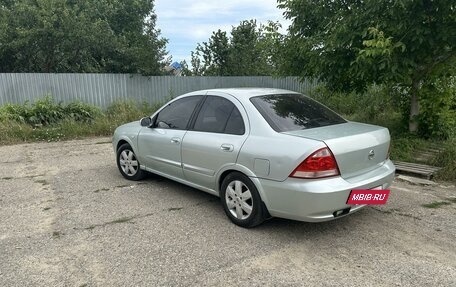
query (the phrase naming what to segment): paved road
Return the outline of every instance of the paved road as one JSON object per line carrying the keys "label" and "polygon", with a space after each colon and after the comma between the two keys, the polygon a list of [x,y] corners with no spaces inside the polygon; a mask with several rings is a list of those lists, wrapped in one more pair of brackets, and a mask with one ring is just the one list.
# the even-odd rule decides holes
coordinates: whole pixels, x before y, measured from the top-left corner
{"label": "paved road", "polygon": [[[129,182],[122,178],[116,169],[113,152],[107,137],[87,140],[58,143],[42,143],[0,147],[0,286],[450,286],[456,286],[456,188],[450,184],[430,187],[410,185],[404,182],[395,182],[388,206],[370,207],[348,217],[326,223],[314,224],[278,219],[273,219],[254,229],[243,229],[232,224],[226,217],[216,197],[153,175],[143,182]],[[446,202],[436,208],[422,206],[433,202]]]}

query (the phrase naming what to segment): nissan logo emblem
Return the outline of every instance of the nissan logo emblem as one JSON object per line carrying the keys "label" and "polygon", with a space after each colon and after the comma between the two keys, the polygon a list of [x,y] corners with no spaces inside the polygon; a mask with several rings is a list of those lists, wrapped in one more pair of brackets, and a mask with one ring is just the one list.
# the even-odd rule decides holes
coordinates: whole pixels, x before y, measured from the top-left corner
{"label": "nissan logo emblem", "polygon": [[368,159],[371,160],[375,157],[375,153],[374,150],[370,150],[368,154]]}

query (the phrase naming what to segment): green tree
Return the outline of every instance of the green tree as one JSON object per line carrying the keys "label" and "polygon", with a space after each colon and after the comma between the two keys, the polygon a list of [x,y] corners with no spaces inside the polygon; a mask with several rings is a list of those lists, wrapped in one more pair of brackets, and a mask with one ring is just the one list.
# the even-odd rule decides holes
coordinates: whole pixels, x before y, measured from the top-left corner
{"label": "green tree", "polygon": [[202,74],[209,76],[217,75],[224,76],[229,75],[228,70],[228,62],[229,52],[228,39],[225,32],[219,29],[217,32],[213,32],[208,42],[204,42],[201,44],[198,43],[196,50],[196,53],[192,53],[192,57],[202,57],[202,59],[195,59],[191,62],[199,63],[199,67],[196,68],[201,70]]}
{"label": "green tree", "polygon": [[196,51],[191,51],[191,59],[190,64],[191,62],[191,68],[188,73],[187,76],[200,76],[204,74],[205,70],[205,66],[202,59],[201,58],[201,54],[198,50],[198,46]]}
{"label": "green tree", "polygon": [[276,75],[277,71],[276,67],[277,53],[278,48],[281,44],[283,37],[278,31],[280,27],[279,23],[270,22],[266,25],[258,25],[255,20],[246,20],[240,22],[239,26],[233,26],[229,38],[226,32],[219,30],[213,33],[208,42],[204,42],[197,45],[196,51],[191,53],[192,75],[230,76],[247,76]]}
{"label": "green tree", "polygon": [[279,72],[279,67],[284,65],[283,64],[284,59],[282,55],[283,48],[283,44],[285,39],[285,35],[281,34],[279,31],[282,27],[279,22],[268,21],[267,25],[262,26],[262,33],[260,33],[260,36],[257,49],[261,56],[264,71],[263,73],[264,75],[285,76],[293,75],[285,72]]}
{"label": "green tree", "polygon": [[9,1],[1,0],[0,8],[0,72],[96,72],[160,74],[166,52],[165,51],[166,40],[160,37],[160,33],[155,27],[156,16],[153,11],[153,1],[147,0],[134,0],[130,1],[112,0],[89,0],[85,1],[67,0],[25,0]]}
{"label": "green tree", "polygon": [[[445,76],[452,71],[456,63],[456,6],[454,0],[398,0],[394,1],[384,0],[349,1],[345,0],[278,0],[280,8],[285,9],[285,16],[293,21],[285,44],[283,70],[304,77],[317,77],[328,84],[333,90],[363,90],[372,83],[377,83],[396,86],[406,91],[409,99],[409,130],[414,133],[418,127],[417,119],[420,113],[419,96],[422,88],[437,77]],[[439,94],[435,94],[430,97],[439,97]]]}
{"label": "green tree", "polygon": [[262,28],[258,29],[256,22],[257,21],[251,20],[249,21],[242,21],[239,25],[232,28],[231,34],[229,70],[231,75],[244,76],[261,74],[262,70],[260,66],[262,66],[264,62],[261,56],[263,55],[259,50],[259,40]]}

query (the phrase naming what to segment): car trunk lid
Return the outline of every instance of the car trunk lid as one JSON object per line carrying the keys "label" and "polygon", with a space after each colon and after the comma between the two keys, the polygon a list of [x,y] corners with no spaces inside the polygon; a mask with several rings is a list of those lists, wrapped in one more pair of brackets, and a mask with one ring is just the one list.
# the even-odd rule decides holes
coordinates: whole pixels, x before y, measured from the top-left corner
{"label": "car trunk lid", "polygon": [[307,138],[322,141],[330,148],[335,157],[340,171],[341,177],[348,178],[367,172],[381,165],[387,158],[390,141],[389,130],[383,127],[353,122],[346,123],[316,128],[299,130],[284,132],[285,134]]}

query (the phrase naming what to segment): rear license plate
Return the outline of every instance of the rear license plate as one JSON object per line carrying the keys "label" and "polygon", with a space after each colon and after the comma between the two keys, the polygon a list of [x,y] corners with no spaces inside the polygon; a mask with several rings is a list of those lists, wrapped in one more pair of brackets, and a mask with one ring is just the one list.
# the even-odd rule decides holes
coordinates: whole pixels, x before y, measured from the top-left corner
{"label": "rear license plate", "polygon": [[350,205],[381,205],[386,204],[391,190],[384,190],[379,187],[375,187],[377,188],[364,190],[358,189],[360,190],[351,190],[350,194],[346,203]]}

